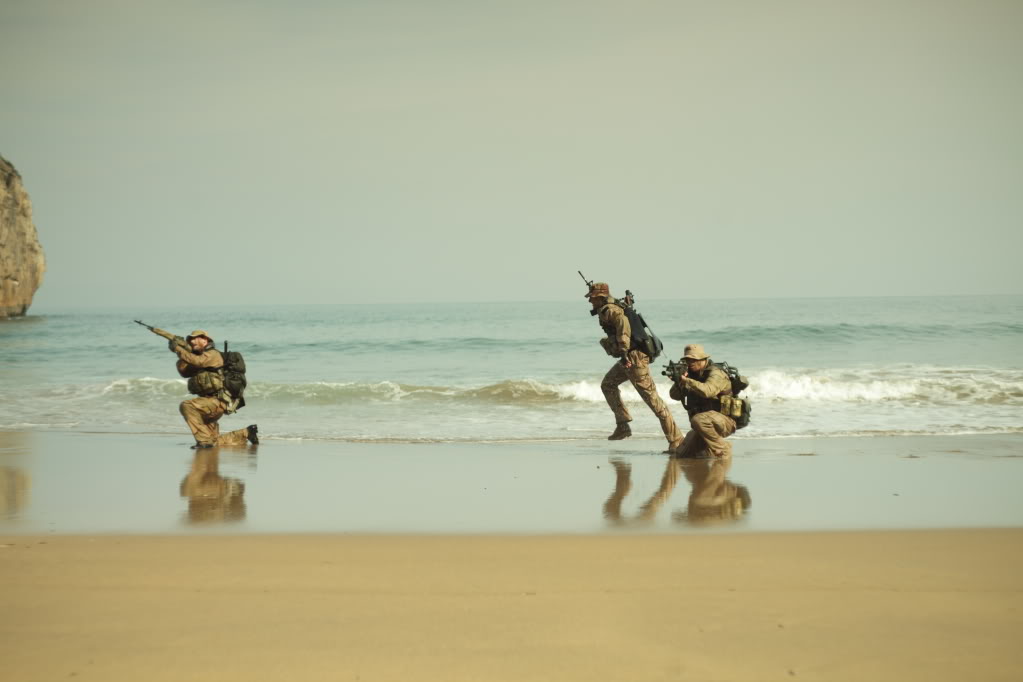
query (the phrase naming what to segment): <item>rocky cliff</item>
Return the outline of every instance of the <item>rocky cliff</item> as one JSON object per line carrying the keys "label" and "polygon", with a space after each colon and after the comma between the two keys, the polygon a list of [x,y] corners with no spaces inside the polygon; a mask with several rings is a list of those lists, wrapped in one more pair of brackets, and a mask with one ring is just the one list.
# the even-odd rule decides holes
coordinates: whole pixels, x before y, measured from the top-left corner
{"label": "rocky cliff", "polygon": [[45,269],[45,259],[32,218],[31,202],[22,184],[20,175],[10,163],[0,156],[0,318],[24,315],[31,304],[34,294],[42,282]]}

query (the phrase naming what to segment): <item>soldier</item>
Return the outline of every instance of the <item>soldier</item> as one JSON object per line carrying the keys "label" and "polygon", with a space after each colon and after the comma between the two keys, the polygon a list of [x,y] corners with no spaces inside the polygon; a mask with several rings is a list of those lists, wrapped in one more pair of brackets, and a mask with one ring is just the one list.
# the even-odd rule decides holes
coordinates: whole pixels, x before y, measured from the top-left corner
{"label": "soldier", "polygon": [[180,411],[197,441],[193,449],[211,448],[217,446],[238,446],[247,443],[258,444],[258,429],[256,424],[220,435],[218,420],[228,411],[233,399],[224,387],[223,372],[224,361],[221,353],[215,349],[213,339],[203,330],[194,330],[185,340],[190,349],[180,342],[180,337],[170,338],[169,349],[179,357],[176,367],[180,375],[188,379],[188,391],[200,397],[184,401],[180,405]]}
{"label": "soldier", "polygon": [[650,356],[638,349],[634,339],[633,330],[623,307],[610,294],[608,284],[598,282],[591,285],[586,296],[590,302],[601,326],[607,335],[599,341],[607,354],[621,359],[607,372],[601,383],[601,388],[606,400],[616,419],[616,429],[607,439],[620,440],[632,436],[629,423],[632,419],[628,409],[622,402],[619,386],[626,380],[630,381],[640,396],[653,412],[660,422],[662,430],[669,444],[668,453],[681,445],[682,437],[668,408],[660,397],[649,371]]}
{"label": "soldier", "polygon": [[721,396],[732,395],[732,386],[728,375],[719,367],[711,363],[710,357],[699,343],[685,346],[684,358],[688,371],[671,387],[669,395],[674,399],[683,401],[692,427],[675,453],[678,457],[695,457],[704,449],[714,457],[731,456],[731,444],[724,439],[736,431],[736,421],[720,412]]}

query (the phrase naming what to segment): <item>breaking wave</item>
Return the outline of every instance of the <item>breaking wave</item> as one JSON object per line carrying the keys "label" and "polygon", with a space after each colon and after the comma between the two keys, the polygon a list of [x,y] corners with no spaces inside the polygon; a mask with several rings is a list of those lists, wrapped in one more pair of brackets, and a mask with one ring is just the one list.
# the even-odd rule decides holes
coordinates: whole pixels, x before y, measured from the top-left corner
{"label": "breaking wave", "polygon": [[1023,374],[1020,370],[927,368],[923,366],[872,370],[868,372],[847,370],[805,371],[793,372],[767,371],[751,376],[750,397],[773,402],[802,401],[844,403],[864,403],[894,401],[907,401],[917,404],[943,405],[957,403],[991,405],[1023,405]]}
{"label": "breaking wave", "polygon": [[[1023,371],[987,368],[954,370],[946,368],[898,367],[869,370],[809,370],[791,371],[769,370],[749,375],[750,385],[746,392],[752,400],[779,403],[806,401],[818,403],[865,403],[906,402],[919,405],[971,404],[976,405],[1023,405]],[[361,382],[251,383],[245,395],[251,400],[316,405],[376,402],[446,402],[530,406],[555,405],[561,403],[602,403],[604,398],[598,381],[584,380],[560,383],[549,383],[531,379],[511,379],[479,386],[436,386],[407,384],[393,381]],[[73,399],[102,398],[133,401],[185,397],[184,380],[143,377],[122,379],[98,386],[68,386],[47,388],[43,397]],[[639,400],[629,384],[623,384],[623,394],[627,400]],[[667,396],[667,381],[657,381],[663,398]]]}

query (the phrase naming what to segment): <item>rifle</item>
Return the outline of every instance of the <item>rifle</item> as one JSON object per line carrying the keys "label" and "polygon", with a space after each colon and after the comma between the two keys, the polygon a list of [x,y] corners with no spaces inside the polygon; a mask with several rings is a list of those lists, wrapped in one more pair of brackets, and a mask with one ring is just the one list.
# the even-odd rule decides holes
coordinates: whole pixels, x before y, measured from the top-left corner
{"label": "rifle", "polygon": [[[594,280],[587,280],[581,271],[582,270],[576,270],[588,287],[588,291],[593,291]],[[596,308],[589,311],[591,316],[595,316],[600,312]]]}
{"label": "rifle", "polygon": [[[634,303],[634,298],[633,291],[626,289],[624,298],[617,300],[626,306],[631,307]],[[576,270],[591,291],[594,283],[593,280],[587,280],[581,271],[582,270]]]}
{"label": "rifle", "polygon": [[687,375],[688,366],[683,359],[677,362],[671,361],[666,365],[662,375],[669,377],[676,385],[683,377]]}
{"label": "rifle", "polygon": [[134,322],[148,329],[153,333],[167,339],[177,345],[185,346],[185,339],[182,338],[171,333],[144,323],[140,320],[134,320]]}

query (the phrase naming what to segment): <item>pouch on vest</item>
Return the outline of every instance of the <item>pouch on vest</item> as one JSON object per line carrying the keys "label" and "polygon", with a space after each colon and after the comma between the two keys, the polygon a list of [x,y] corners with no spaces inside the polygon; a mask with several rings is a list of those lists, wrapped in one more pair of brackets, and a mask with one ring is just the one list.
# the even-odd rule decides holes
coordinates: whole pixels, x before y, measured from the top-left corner
{"label": "pouch on vest", "polygon": [[737,430],[743,428],[749,424],[751,415],[751,405],[749,399],[738,398],[731,396],[722,396],[720,399],[720,407],[719,411],[723,414],[731,418],[735,421]]}
{"label": "pouch on vest", "polygon": [[738,430],[749,424],[751,417],[751,404],[749,398],[739,398],[738,395],[749,386],[748,380],[740,374],[737,368],[730,366],[727,362],[715,363],[730,379],[732,396],[722,396],[720,412],[734,419]]}

